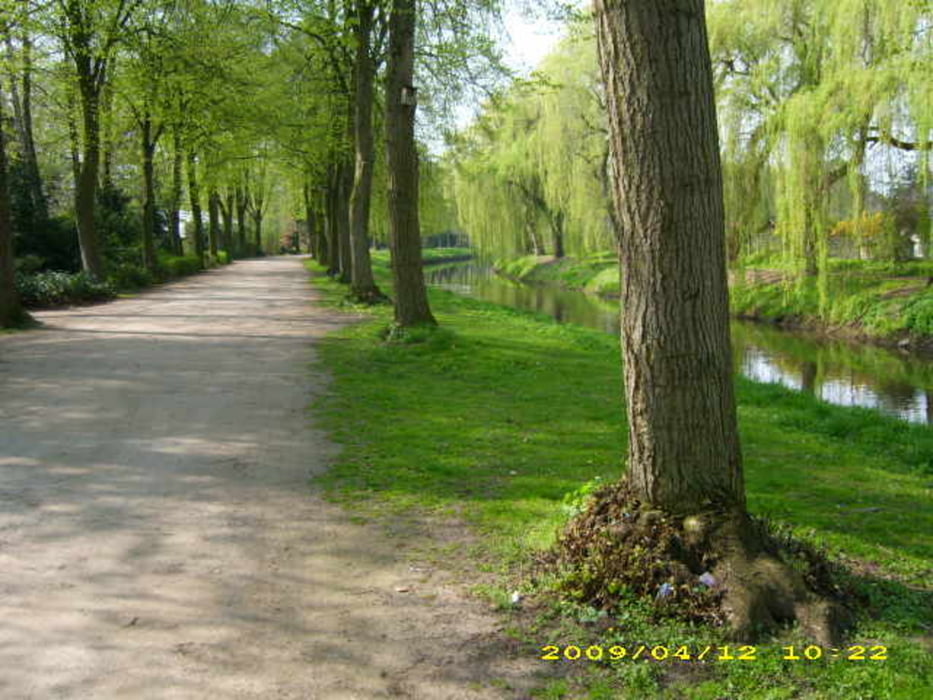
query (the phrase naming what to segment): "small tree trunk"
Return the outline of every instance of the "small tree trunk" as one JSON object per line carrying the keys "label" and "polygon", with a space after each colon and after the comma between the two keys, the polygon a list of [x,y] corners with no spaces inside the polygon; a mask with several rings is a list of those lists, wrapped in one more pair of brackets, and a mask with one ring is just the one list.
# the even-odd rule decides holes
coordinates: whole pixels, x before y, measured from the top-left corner
{"label": "small tree trunk", "polygon": [[551,217],[552,230],[553,234],[554,252],[554,256],[559,259],[565,257],[564,238],[564,215],[562,211],[559,211]]}
{"label": "small tree trunk", "polygon": [[254,222],[254,236],[255,234],[254,245],[256,254],[262,253],[262,228],[263,214],[261,208],[256,208],[252,214]]}
{"label": "small tree trunk", "polygon": [[155,246],[156,224],[155,182],[154,171],[154,157],[156,145],[153,135],[152,122],[150,117],[146,115],[141,124],[141,138],[143,169],[143,222],[142,241],[143,265],[150,273],[154,273],[156,268],[156,255]]}
{"label": "small tree trunk", "polygon": [[82,84],[80,93],[84,132],[83,158],[80,164],[75,199],[75,205],[78,234],[83,269],[96,278],[101,279],[103,275],[103,265],[101,256],[95,217],[98,176],[100,157],[99,95],[93,86],[85,83],[90,83],[94,80],[88,76],[81,79]]}
{"label": "small tree trunk", "polygon": [[220,196],[216,189],[211,188],[208,201],[209,207],[209,246],[212,259],[216,261],[218,257],[219,241],[221,235],[220,218]]}
{"label": "small tree trunk", "polygon": [[177,255],[184,255],[182,237],[180,211],[182,199],[183,183],[183,152],[179,130],[175,128],[173,136],[173,148],[172,177],[170,201],[170,221],[169,225],[172,251]]}
{"label": "small tree trunk", "polygon": [[7,57],[10,70],[11,102],[13,106],[15,127],[20,146],[20,155],[30,207],[29,217],[31,226],[48,219],[48,205],[43,190],[34,137],[32,110],[32,74],[33,70],[31,37],[27,29],[23,29],[21,35],[20,61],[18,67],[19,77],[13,67],[17,65],[13,45],[12,34],[7,32],[6,39]]}
{"label": "small tree trunk", "polygon": [[193,222],[193,235],[194,241],[193,250],[198,260],[198,265],[202,270],[205,266],[204,235],[199,185],[197,175],[197,159],[194,150],[189,148],[187,152],[187,171],[189,196]]}
{"label": "small tree trunk", "polygon": [[423,273],[419,213],[419,186],[418,157],[414,136],[414,125],[416,106],[416,91],[413,85],[415,29],[416,19],[415,0],[393,0],[390,21],[386,108],[386,131],[389,183],[389,207],[390,241],[395,300],[395,322],[404,327],[422,324],[437,325],[429,306]]}
{"label": "small tree trunk", "polygon": [[369,225],[374,159],[375,155],[372,116],[373,111],[375,66],[370,54],[370,46],[375,6],[365,0],[359,3],[355,34],[357,39],[355,66],[355,82],[354,140],[356,148],[355,172],[350,205],[350,234],[352,275],[351,296],[360,301],[371,302],[384,298],[373,278],[370,255]]}
{"label": "small tree trunk", "polygon": [[237,222],[236,244],[238,255],[242,256],[246,256],[246,243],[247,235],[246,228],[247,226],[246,217],[248,206],[248,199],[245,190],[240,186],[235,187],[236,214]]}
{"label": "small tree trunk", "polygon": [[340,241],[338,220],[339,216],[339,184],[338,167],[334,166],[326,196],[327,236],[329,256],[327,261],[328,265],[328,276],[337,277],[340,272]]}
{"label": "small tree trunk", "polygon": [[221,213],[223,221],[222,238],[222,247],[227,252],[230,259],[234,256],[233,242],[234,236],[234,216],[235,196],[232,190],[228,188],[224,198],[221,202]]}
{"label": "small tree trunk", "polygon": [[338,168],[338,185],[336,202],[336,222],[337,226],[339,275],[338,281],[345,284],[352,283],[352,254],[350,236],[350,199],[353,183],[353,173],[352,164],[348,162],[341,162]]}

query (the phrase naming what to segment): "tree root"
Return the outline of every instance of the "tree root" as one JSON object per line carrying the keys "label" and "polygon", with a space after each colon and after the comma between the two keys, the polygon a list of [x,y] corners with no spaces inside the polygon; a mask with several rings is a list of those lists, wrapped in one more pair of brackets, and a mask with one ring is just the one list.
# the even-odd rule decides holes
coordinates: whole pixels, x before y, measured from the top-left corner
{"label": "tree root", "polygon": [[633,595],[652,598],[657,614],[728,627],[735,639],[749,642],[796,621],[814,643],[828,646],[839,645],[854,618],[842,602],[844,594],[835,581],[831,563],[811,546],[770,530],[763,522],[740,512],[706,512],[688,516],[674,516],[642,506],[623,483],[605,486],[594,494],[587,508],[569,523],[553,550],[543,559],[547,567],[559,573],[564,591],[583,602],[612,611]]}

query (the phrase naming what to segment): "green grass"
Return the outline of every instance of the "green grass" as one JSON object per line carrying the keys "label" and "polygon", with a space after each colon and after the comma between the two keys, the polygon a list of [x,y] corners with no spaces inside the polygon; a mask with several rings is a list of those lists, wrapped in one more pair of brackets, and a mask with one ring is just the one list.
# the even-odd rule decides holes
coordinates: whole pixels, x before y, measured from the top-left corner
{"label": "green grass", "polygon": [[[458,259],[474,255],[475,251],[471,248],[455,247],[444,247],[440,248],[426,248],[422,249],[422,257],[425,262],[433,262],[451,259]],[[385,250],[378,255],[386,255]]]}
{"label": "green grass", "polygon": [[[345,449],[322,481],[329,496],[366,516],[413,513],[460,517],[479,537],[469,554],[497,579],[481,592],[508,609],[506,593],[513,585],[532,552],[549,544],[565,516],[561,506],[564,496],[595,477],[618,479],[626,443],[618,340],[604,334],[432,289],[431,301],[442,330],[416,332],[406,342],[384,343],[379,336],[391,319],[391,308],[376,308],[366,319],[327,338],[321,348],[321,361],[334,377],[333,389],[318,408],[328,429]],[[834,407],[785,389],[739,381],[740,414],[750,511],[793,526],[795,533],[850,562],[859,587],[871,604],[854,641],[888,645],[890,661],[782,661],[780,643],[804,642],[792,630],[781,641],[760,647],[757,661],[682,665],[636,662],[592,666],[543,690],[540,697],[834,698],[926,698],[933,679],[929,648],[933,616],[929,584],[933,571],[933,515],[929,494],[933,481],[933,431],[863,410]],[[531,655],[544,643],[722,644],[721,632],[674,623],[655,624],[643,606],[633,605],[605,631],[596,612],[564,604],[544,609],[534,620],[513,612],[516,629]],[[340,304],[346,290],[319,276],[316,281],[332,304]],[[375,257],[381,285],[388,286],[384,256]]]}
{"label": "green grass", "polygon": [[497,261],[494,266],[504,274],[528,282],[539,282],[556,283],[565,288],[582,290],[590,293],[617,296],[619,292],[619,277],[617,255],[612,251],[602,251],[575,258],[569,257],[558,259],[546,256],[526,256],[512,261]]}
{"label": "green grass", "polygon": [[[767,321],[796,321],[814,325],[836,327],[847,326],[869,336],[884,338],[909,334],[913,336],[933,336],[933,287],[926,287],[927,278],[933,276],[933,261],[913,261],[898,263],[852,260],[831,260],[825,288],[821,295],[818,279],[807,279],[800,285],[786,285],[778,283],[748,283],[733,285],[730,291],[732,311],[736,315]],[[496,267],[504,274],[528,282],[555,283],[567,288],[608,296],[618,295],[619,273],[615,254],[609,250],[575,258],[556,259],[549,257],[528,256],[509,261],[496,261]],[[747,267],[789,272],[787,261],[775,258],[757,258],[747,261]]]}

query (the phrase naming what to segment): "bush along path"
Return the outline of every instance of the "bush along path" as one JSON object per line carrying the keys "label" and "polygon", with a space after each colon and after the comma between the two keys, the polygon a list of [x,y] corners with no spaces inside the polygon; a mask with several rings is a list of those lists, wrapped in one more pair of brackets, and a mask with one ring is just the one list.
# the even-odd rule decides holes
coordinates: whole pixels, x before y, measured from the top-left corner
{"label": "bush along path", "polygon": [[516,653],[498,631],[499,620],[430,559],[409,552],[460,544],[462,528],[453,516],[433,523],[447,537],[440,543],[427,536],[424,523],[398,518],[389,534],[322,500],[308,481],[324,472],[338,448],[318,426],[329,379],[317,358],[320,340],[355,318],[322,307],[298,259],[272,258],[246,261],[106,305],[35,313],[44,330],[0,336],[0,670],[0,697],[295,698],[504,698],[524,694],[540,666]]}
{"label": "bush along path", "polygon": [[[86,272],[41,271],[32,269],[29,265],[22,265],[16,276],[16,288],[23,306],[32,309],[44,309],[105,301],[116,298],[120,293],[133,293],[157,284],[192,275],[203,270],[196,256],[177,256],[161,255],[157,268],[157,274],[153,275],[136,265],[124,264],[115,266],[104,280],[98,280]],[[230,257],[221,250],[218,256],[208,267],[230,264]]]}
{"label": "bush along path", "polygon": [[[592,494],[621,475],[618,455],[625,453],[618,341],[606,334],[432,289],[431,300],[440,328],[386,336],[391,309],[345,307],[367,315],[323,340],[320,357],[335,379],[330,392],[320,400],[324,424],[343,448],[332,469],[320,478],[332,500],[352,506],[361,517],[390,523],[397,517],[457,518],[468,524],[475,539],[471,547],[438,551],[440,561],[472,573],[475,593],[500,609],[522,654],[563,675],[541,688],[538,697],[765,698],[926,698],[933,679],[933,588],[933,512],[928,505],[933,470],[933,431],[862,409],[834,407],[777,386],[738,380],[740,426],[744,446],[749,509],[778,541],[798,538],[800,563],[828,561],[816,574],[863,610],[840,652],[824,646],[794,627],[740,651],[702,607],[716,582],[698,577],[681,583],[695,589],[694,608],[665,605],[665,591],[656,585],[646,597],[635,589],[644,581],[620,579],[594,598],[589,576],[567,560],[564,571],[543,565],[569,517],[590,507]],[[344,306],[345,288],[318,274],[315,283],[334,307]],[[387,260],[377,253],[374,263],[379,284],[387,290]],[[649,573],[654,550],[647,546],[643,564]]]}

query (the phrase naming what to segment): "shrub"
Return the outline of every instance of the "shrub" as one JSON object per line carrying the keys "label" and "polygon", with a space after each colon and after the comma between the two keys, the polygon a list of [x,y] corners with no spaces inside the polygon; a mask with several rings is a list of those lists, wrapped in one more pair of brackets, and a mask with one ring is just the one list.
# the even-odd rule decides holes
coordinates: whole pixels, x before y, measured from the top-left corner
{"label": "shrub", "polygon": [[34,308],[93,302],[111,299],[117,295],[112,283],[99,281],[85,272],[71,273],[54,271],[34,274],[18,274],[16,278],[17,289],[24,306]]}
{"label": "shrub", "polygon": [[192,255],[184,256],[160,256],[159,263],[160,279],[167,280],[194,274],[200,271],[200,265],[196,256]]}
{"label": "shrub", "polygon": [[115,266],[108,277],[108,281],[116,288],[122,290],[132,290],[141,289],[150,286],[153,282],[153,277],[146,269],[134,264],[125,263],[120,265]]}

